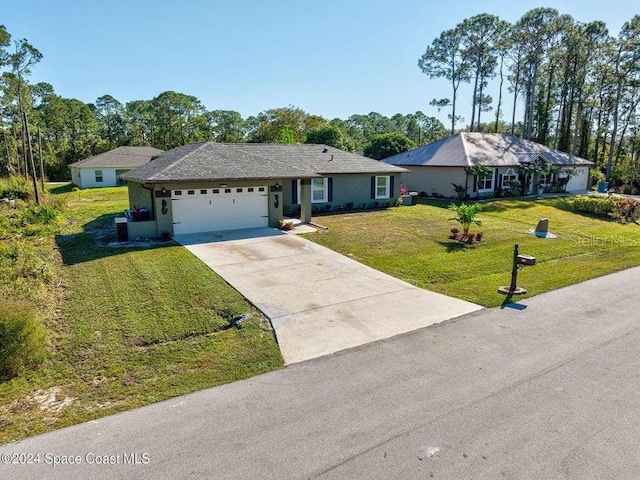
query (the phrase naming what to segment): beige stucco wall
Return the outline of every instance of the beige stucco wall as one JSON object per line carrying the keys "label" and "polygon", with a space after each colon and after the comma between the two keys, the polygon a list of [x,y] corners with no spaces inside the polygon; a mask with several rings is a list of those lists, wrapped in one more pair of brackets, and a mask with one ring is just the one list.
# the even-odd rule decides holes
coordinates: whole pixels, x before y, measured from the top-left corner
{"label": "beige stucco wall", "polygon": [[[459,184],[465,186],[466,174],[463,168],[459,167],[437,167],[411,166],[411,173],[407,173],[403,174],[403,180],[408,189],[413,191],[424,192],[429,196],[436,194],[452,197],[456,196],[452,183]],[[586,190],[588,185],[589,171],[589,167],[576,167],[578,174],[571,178],[567,186],[567,192],[577,192]],[[498,167],[494,169],[492,190],[498,187],[502,187],[502,176],[506,175],[509,169],[513,169],[517,176],[519,173],[519,167]],[[473,187],[474,180],[473,176],[469,175],[467,184],[468,188],[467,193],[474,196]],[[561,170],[560,177],[564,176]]]}
{"label": "beige stucco wall", "polygon": [[[409,166],[411,172],[402,174],[402,180],[409,191],[424,192],[427,196],[431,196],[435,194],[455,198],[456,194],[452,184],[453,183],[465,186],[466,174],[462,167],[437,167]],[[472,176],[468,177],[468,192],[471,192],[473,184]]]}

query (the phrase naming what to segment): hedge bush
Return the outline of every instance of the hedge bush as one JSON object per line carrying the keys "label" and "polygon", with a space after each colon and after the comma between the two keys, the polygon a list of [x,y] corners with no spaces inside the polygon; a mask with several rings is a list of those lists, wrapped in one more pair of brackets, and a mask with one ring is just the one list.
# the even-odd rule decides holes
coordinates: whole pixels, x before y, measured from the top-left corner
{"label": "hedge bush", "polygon": [[634,199],[621,197],[600,195],[598,196],[584,196],[575,198],[572,202],[573,208],[576,212],[592,214],[598,216],[605,216],[612,217],[623,223],[632,222],[636,222],[640,217],[640,202]]}
{"label": "hedge bush", "polygon": [[28,302],[5,299],[0,304],[0,378],[5,379],[15,377],[27,369],[36,367],[44,361],[46,356],[46,331],[38,319],[37,309],[34,304]]}
{"label": "hedge bush", "polygon": [[572,203],[574,211],[582,213],[587,213],[599,216],[609,216],[614,213],[615,205],[615,201],[613,197],[607,196],[581,196],[573,199]]}

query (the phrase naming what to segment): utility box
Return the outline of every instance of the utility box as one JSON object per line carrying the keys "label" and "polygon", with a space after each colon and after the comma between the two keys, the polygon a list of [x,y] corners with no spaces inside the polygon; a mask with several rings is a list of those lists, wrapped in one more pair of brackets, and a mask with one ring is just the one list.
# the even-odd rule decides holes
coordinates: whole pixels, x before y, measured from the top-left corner
{"label": "utility box", "polygon": [[532,256],[528,255],[519,254],[517,257],[517,263],[520,265],[528,266],[532,266],[536,264],[536,258]]}
{"label": "utility box", "polygon": [[117,240],[119,242],[124,242],[128,241],[128,226],[126,217],[115,217],[116,232]]}

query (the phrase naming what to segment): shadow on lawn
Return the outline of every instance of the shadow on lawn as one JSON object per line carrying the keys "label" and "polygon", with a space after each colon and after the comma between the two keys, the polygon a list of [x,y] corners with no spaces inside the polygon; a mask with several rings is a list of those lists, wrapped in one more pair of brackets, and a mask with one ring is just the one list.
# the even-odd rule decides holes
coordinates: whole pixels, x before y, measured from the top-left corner
{"label": "shadow on lawn", "polygon": [[68,183],[63,185],[59,185],[49,188],[49,193],[53,194],[54,195],[63,194],[72,192],[79,189],[72,183]]}
{"label": "shadow on lawn", "polygon": [[116,232],[114,218],[121,214],[104,214],[85,224],[82,232],[68,235],[56,235],[55,240],[62,257],[64,265],[71,265],[107,257],[115,256],[133,251],[170,247],[178,244],[171,240],[167,241],[151,240],[117,243]]}
{"label": "shadow on lawn", "polygon": [[475,249],[475,245],[462,242],[455,240],[450,241],[438,241],[437,243],[446,247],[447,253],[449,253],[466,250],[467,249]]}

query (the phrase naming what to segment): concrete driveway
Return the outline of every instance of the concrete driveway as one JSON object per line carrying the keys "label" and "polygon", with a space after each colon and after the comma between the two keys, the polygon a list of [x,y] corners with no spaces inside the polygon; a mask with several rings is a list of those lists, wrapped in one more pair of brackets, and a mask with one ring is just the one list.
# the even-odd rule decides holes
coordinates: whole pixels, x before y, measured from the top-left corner
{"label": "concrete driveway", "polygon": [[273,325],[285,362],[290,364],[329,354],[431,325],[481,309],[477,305],[418,288],[300,237],[269,228],[175,236],[176,240],[221,276],[267,316]]}

